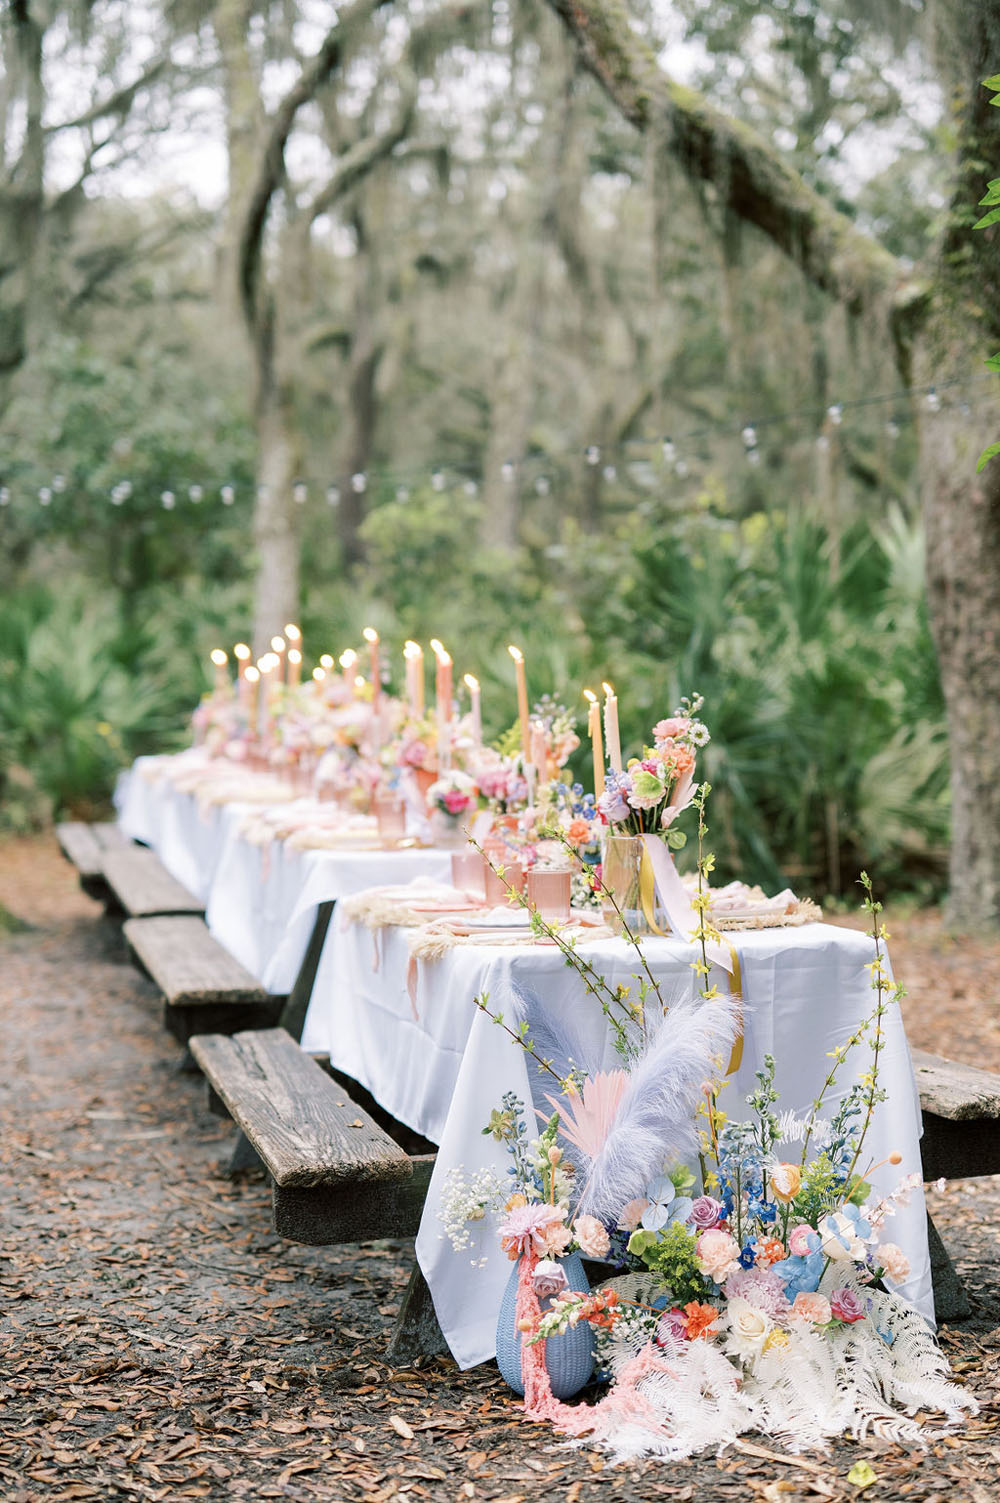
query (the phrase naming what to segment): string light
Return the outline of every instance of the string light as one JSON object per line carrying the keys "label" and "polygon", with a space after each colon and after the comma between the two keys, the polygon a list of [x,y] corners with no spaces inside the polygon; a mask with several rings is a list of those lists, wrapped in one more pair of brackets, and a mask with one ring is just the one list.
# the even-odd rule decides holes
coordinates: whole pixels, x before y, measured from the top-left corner
{"label": "string light", "polygon": [[[992,397],[992,393],[946,402],[941,395],[942,390],[959,386],[977,390],[987,382],[992,389],[996,378],[990,375],[979,378],[959,378],[937,385],[914,387],[831,403],[823,407],[786,412],[744,423],[737,431],[750,465],[761,463],[758,429],[772,425],[812,421],[838,428],[849,412],[915,399],[930,414],[938,414],[947,404],[969,418],[976,403]],[[657,440],[638,436],[609,447],[625,455],[640,448],[659,448],[663,461],[680,480],[691,473],[690,463],[678,457],[678,440],[670,435]],[[54,497],[68,490],[67,475],[59,473],[37,491],[37,504],[49,507]],[[724,437],[734,429],[723,421],[681,434],[683,442],[714,435]],[[133,481],[126,479],[115,484],[107,495],[112,506],[119,507],[134,496]],[[884,421],[884,435],[890,443],[899,438],[903,422],[910,421],[910,414],[901,418],[898,412]],[[438,494],[447,488],[447,472],[436,465],[430,471],[429,484]],[[351,476],[350,485],[355,494],[362,494],[369,488],[370,476],[361,470]],[[586,464],[594,468],[602,463],[602,448],[589,444],[583,451]],[[551,494],[554,482],[545,474],[533,480],[534,491],[542,497]],[[301,506],[308,501],[308,485],[300,479],[291,488],[292,499]],[[237,488],[228,483],[219,487],[218,496],[224,506],[234,506]],[[166,488],[159,495],[162,510],[176,510],[177,492]],[[517,464],[510,458],[500,466],[501,478],[509,484],[517,477]],[[191,484],[184,489],[192,503],[200,503],[208,493],[201,484]],[[327,504],[335,508],[341,500],[341,486],[329,485],[325,492]],[[607,461],[601,468],[605,480],[617,480],[621,466]],[[462,482],[463,492],[472,498],[480,493],[477,481],[469,477]],[[9,485],[0,487],[0,506],[9,507],[15,502]],[[111,452],[119,458],[130,452],[130,445],[124,440],[113,443]],[[829,447],[829,433],[821,430],[813,441],[820,452]],[[398,502],[410,499],[410,487],[399,483],[394,493]],[[258,501],[267,501],[273,493],[267,484],[256,487]],[[639,454],[628,465],[644,462]]]}

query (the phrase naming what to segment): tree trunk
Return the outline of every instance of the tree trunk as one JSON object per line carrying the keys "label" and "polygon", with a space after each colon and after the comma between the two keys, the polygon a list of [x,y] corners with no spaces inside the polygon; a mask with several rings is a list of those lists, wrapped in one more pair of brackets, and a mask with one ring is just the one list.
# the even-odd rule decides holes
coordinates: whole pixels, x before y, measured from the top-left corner
{"label": "tree trunk", "polygon": [[[347,434],[344,456],[345,473],[342,485],[339,512],[339,530],[345,566],[352,567],[363,560],[364,548],[360,531],[366,512],[366,490],[355,489],[354,476],[367,474],[371,464],[377,420],[376,380],[384,349],[379,328],[380,313],[385,294],[378,259],[378,226],[374,235],[370,235],[367,218],[358,208],[352,217],[356,235],[354,318],[346,382],[347,404]],[[377,216],[382,196],[375,193],[374,199]]]}
{"label": "tree trunk", "polygon": [[293,499],[293,487],[298,474],[298,451],[287,402],[272,386],[263,393],[257,410],[258,488],[254,514],[254,538],[258,567],[255,600],[253,644],[255,656],[267,651],[272,637],[282,633],[285,623],[297,620],[299,607],[300,544],[297,507]]}

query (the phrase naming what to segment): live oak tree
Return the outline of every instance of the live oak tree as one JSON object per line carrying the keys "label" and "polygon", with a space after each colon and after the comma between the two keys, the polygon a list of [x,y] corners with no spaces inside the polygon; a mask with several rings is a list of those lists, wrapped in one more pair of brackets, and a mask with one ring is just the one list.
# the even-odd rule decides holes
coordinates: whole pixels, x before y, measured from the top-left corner
{"label": "live oak tree", "polygon": [[[1000,333],[1000,236],[994,230],[972,236],[970,207],[978,202],[1000,159],[1000,123],[981,84],[1000,60],[1000,3],[996,0],[943,0],[936,13],[936,55],[943,85],[953,103],[956,146],[949,220],[925,264],[912,269],[814,190],[769,141],[701,95],[677,83],[659,65],[618,0],[548,0],[576,42],[581,59],[628,121],[640,132],[663,131],[663,149],[692,181],[709,185],[720,206],[768,236],[809,282],[859,320],[877,321],[892,345],[901,381],[909,389],[960,381],[993,351]],[[982,436],[997,426],[997,414],[977,409],[975,424],[959,408],[945,407],[931,422],[917,412],[930,607],[948,713],[952,798],[951,904],[955,919],[970,925],[996,925],[1000,918],[1000,460],[975,475]]]}

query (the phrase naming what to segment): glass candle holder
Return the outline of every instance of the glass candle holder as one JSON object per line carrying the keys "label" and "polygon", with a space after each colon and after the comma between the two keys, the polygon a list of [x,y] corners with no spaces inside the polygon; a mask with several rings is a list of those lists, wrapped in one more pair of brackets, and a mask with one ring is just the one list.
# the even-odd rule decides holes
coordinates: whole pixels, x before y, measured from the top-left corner
{"label": "glass candle holder", "polygon": [[483,857],[479,851],[470,847],[466,850],[453,852],[451,856],[452,884],[456,888],[479,900],[485,899],[486,877],[487,868]]}
{"label": "glass candle holder", "polygon": [[384,845],[394,845],[405,837],[406,829],[406,809],[405,802],[401,796],[395,793],[380,793],[373,798],[373,809],[377,823],[379,838]]}
{"label": "glass candle holder", "polygon": [[527,897],[530,904],[544,920],[562,922],[566,921],[570,914],[572,873],[569,868],[559,869],[541,869],[534,867],[527,872]]}
{"label": "glass candle holder", "polygon": [[488,864],[485,873],[485,898],[490,907],[506,904],[510,898],[510,888],[519,893],[525,890],[525,871],[519,862],[499,860],[494,863],[503,866],[504,874],[502,880]]}

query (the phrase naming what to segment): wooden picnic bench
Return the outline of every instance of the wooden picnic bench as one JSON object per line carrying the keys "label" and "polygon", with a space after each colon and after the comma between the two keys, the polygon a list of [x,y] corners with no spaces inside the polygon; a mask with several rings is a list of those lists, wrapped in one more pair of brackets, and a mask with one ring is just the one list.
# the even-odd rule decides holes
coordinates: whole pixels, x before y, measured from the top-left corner
{"label": "wooden picnic bench", "polygon": [[107,904],[112,897],[104,873],[104,859],[109,852],[131,847],[131,843],[115,823],[91,823],[73,821],[57,824],[55,831],[60,848],[68,861],[76,868],[81,886],[88,896]]}
{"label": "wooden picnic bench", "polygon": [[[233,1119],[243,1136],[234,1162],[248,1163],[247,1146],[271,1178],[273,1227],[281,1237],[313,1246],[416,1236],[435,1158],[434,1154],[408,1155],[312,1056],[304,1052],[284,1029],[277,1028],[226,1036],[200,1035],[189,1046],[208,1083],[210,1109]],[[414,1270],[389,1347],[389,1359],[402,1364],[446,1349],[419,1266]]]}
{"label": "wooden picnic bench", "polygon": [[276,1025],[286,1002],[284,996],[271,994],[214,938],[201,918],[187,913],[128,919],[123,926],[123,935],[136,963],[156,983],[164,998],[164,1019],[168,1028],[183,1045],[197,1034],[228,1034]]}
{"label": "wooden picnic bench", "polygon": [[205,905],[169,873],[153,850],[137,845],[129,845],[106,852],[102,868],[105,880],[120,909],[130,918],[185,914],[204,917]]}
{"label": "wooden picnic bench", "polygon": [[[923,1127],[921,1153],[924,1181],[963,1179],[1000,1173],[1000,1076],[921,1051],[911,1051],[922,1111]],[[938,1320],[962,1320],[972,1314],[969,1299],[930,1216],[928,1226],[935,1307]]]}

